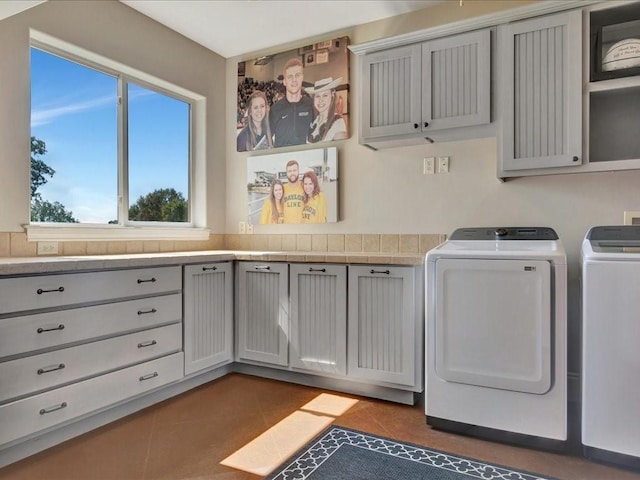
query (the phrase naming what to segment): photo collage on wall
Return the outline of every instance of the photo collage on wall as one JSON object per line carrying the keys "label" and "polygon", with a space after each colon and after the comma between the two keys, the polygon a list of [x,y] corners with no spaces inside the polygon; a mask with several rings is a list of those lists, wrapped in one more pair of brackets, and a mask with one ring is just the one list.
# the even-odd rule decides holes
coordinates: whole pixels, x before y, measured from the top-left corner
{"label": "photo collage on wall", "polygon": [[338,180],[337,151],[335,147],[320,149],[315,149],[285,153],[280,153],[249,157],[247,171],[248,209],[248,224],[290,224],[338,222],[338,210],[337,202]]}
{"label": "photo collage on wall", "polygon": [[292,50],[247,61],[238,62],[238,73],[236,143],[238,152],[265,150],[288,146],[312,144],[349,138],[349,64],[348,37],[340,37],[305,46]]}

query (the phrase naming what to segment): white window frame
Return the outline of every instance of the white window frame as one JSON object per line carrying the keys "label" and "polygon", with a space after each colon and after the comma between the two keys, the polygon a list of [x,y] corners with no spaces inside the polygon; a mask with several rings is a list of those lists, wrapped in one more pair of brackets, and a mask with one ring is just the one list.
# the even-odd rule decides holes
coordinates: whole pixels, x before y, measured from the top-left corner
{"label": "white window frame", "polygon": [[[127,187],[126,145],[118,141],[118,212],[120,221],[119,225],[38,223],[24,225],[29,241],[106,241],[129,240],[208,240],[210,232],[206,225],[206,97],[163,80],[51,36],[35,30],[30,30],[31,46],[96,69],[106,74],[110,74],[141,86],[166,94],[190,104],[191,108],[189,187],[188,201],[189,221],[183,223],[155,222],[128,222],[128,206],[123,203],[121,195]],[[118,107],[118,129],[126,128],[126,121],[123,117],[125,109]],[[126,92],[118,91],[118,96],[126,103]],[[122,131],[118,131],[120,138],[125,138]]]}

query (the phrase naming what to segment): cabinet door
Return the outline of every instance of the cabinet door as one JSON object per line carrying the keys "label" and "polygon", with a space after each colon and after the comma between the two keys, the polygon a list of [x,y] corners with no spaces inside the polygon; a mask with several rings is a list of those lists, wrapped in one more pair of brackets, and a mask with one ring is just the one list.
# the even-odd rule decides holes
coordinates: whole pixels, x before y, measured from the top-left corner
{"label": "cabinet door", "polygon": [[421,114],[420,110],[421,100],[421,45],[417,44],[383,51],[365,55],[362,64],[362,125],[361,136],[365,139],[420,132]]}
{"label": "cabinet door", "polygon": [[226,362],[232,361],[233,329],[233,296],[232,263],[215,263],[204,265],[190,265],[184,267],[184,331],[185,375]]}
{"label": "cabinet door", "polygon": [[288,344],[289,326],[288,303],[288,265],[280,263],[266,263],[238,262],[238,360],[250,360],[284,366],[288,365]]}
{"label": "cabinet door", "polygon": [[348,309],[349,317],[348,344],[348,376],[411,386],[415,384],[416,359],[415,350],[415,296],[414,269],[410,267],[349,266],[349,275]]}
{"label": "cabinet door", "polygon": [[290,269],[291,331],[290,342],[290,366],[304,369],[346,375],[346,265],[291,264]]}
{"label": "cabinet door", "polygon": [[490,123],[490,81],[491,69],[490,60],[491,42],[489,29],[450,37],[424,43],[422,49],[422,126],[425,131]]}
{"label": "cabinet door", "polygon": [[518,170],[581,165],[582,92],[581,69],[582,63],[581,32],[581,11],[574,11],[501,26],[499,32],[499,43],[502,47],[501,78],[502,110],[503,114],[502,137],[501,173]]}

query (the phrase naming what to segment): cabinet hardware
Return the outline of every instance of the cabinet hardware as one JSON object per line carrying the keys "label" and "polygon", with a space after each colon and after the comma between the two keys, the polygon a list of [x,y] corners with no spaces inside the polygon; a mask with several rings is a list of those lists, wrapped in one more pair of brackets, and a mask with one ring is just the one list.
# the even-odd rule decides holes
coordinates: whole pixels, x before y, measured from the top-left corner
{"label": "cabinet hardware", "polygon": [[156,278],[154,277],[150,278],[152,279],[145,279],[147,280],[139,279],[137,281],[138,284],[149,282],[153,282],[152,283],[156,282]]}
{"label": "cabinet hardware", "polygon": [[45,328],[41,327],[37,329],[37,333],[39,334],[41,333],[55,331],[62,330],[66,327],[62,324],[61,324],[56,327]]}
{"label": "cabinet hardware", "polygon": [[255,269],[258,270],[270,270],[270,266],[255,266]]}
{"label": "cabinet hardware", "polygon": [[322,273],[326,272],[326,269],[325,268],[319,269],[309,268],[309,272],[324,272]]}
{"label": "cabinet hardware", "polygon": [[414,123],[414,129],[418,129],[419,128],[419,124],[418,123]]}
{"label": "cabinet hardware", "polygon": [[67,407],[67,404],[68,403],[64,402],[60,404],[52,407],[44,408],[39,411],[40,415],[42,415],[56,411]]}
{"label": "cabinet hardware", "polygon": [[39,295],[43,294],[43,293],[62,292],[64,292],[64,287],[60,286],[59,288],[55,289],[46,290],[39,288],[36,293]]}
{"label": "cabinet hardware", "polygon": [[579,157],[577,156],[573,156],[572,160],[575,162],[577,162],[579,159]]}
{"label": "cabinet hardware", "polygon": [[65,364],[63,363],[58,364],[60,365],[56,365],[44,367],[37,370],[37,374],[40,375],[47,373],[56,371],[61,370],[65,368]]}
{"label": "cabinet hardware", "polygon": [[148,380],[154,378],[158,376],[158,372],[155,372],[139,377],[139,381],[143,381]]}
{"label": "cabinet hardware", "polygon": [[202,267],[202,271],[212,270],[213,271],[217,270],[217,267],[215,266],[211,267]]}
{"label": "cabinet hardware", "polygon": [[429,126],[429,122],[424,121],[426,122],[424,122],[424,127],[428,127]]}
{"label": "cabinet hardware", "polygon": [[158,343],[154,340],[150,341],[148,341],[142,342],[138,344],[138,348],[142,348],[155,345]]}
{"label": "cabinet hardware", "polygon": [[372,274],[385,274],[389,275],[390,274],[390,270],[378,271],[372,269],[370,272]]}
{"label": "cabinet hardware", "polygon": [[136,313],[139,315],[150,314],[155,313],[158,311],[154,308],[151,308],[153,309],[142,311],[144,310],[140,310]]}

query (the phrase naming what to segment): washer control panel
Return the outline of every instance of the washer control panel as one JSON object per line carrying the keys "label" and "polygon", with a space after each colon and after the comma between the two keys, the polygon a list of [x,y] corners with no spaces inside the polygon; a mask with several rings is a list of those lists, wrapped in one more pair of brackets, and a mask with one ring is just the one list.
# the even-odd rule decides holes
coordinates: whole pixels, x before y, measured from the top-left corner
{"label": "washer control panel", "polygon": [[496,240],[500,241],[505,240],[558,240],[559,237],[553,229],[548,227],[481,227],[477,228],[464,228],[456,229],[449,238],[451,240]]}

